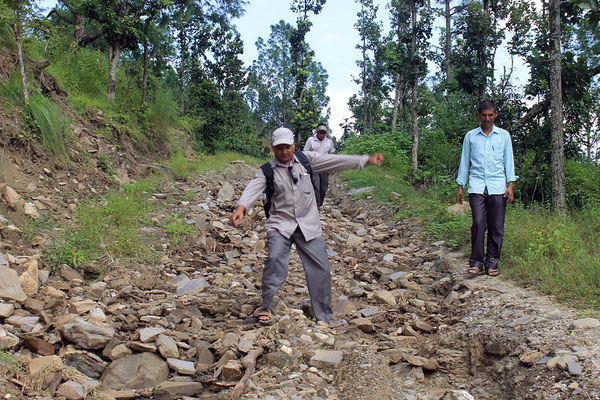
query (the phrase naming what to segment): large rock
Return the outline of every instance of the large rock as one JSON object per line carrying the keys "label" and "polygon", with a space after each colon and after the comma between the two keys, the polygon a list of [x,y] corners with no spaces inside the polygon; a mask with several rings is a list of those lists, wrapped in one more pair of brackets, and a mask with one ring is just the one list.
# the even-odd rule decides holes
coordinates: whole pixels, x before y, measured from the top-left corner
{"label": "large rock", "polygon": [[157,399],[168,400],[174,400],[182,398],[184,396],[193,396],[198,394],[202,392],[203,388],[202,383],[198,382],[184,382],[168,381],[164,381],[155,387],[154,394]]}
{"label": "large rock", "polygon": [[33,295],[37,293],[39,288],[38,268],[38,264],[37,260],[33,259],[27,262],[24,266],[25,271],[19,276],[20,283],[25,293],[29,296]]}
{"label": "large rock", "polygon": [[466,213],[470,211],[470,206],[468,202],[469,201],[463,201],[461,205],[457,203],[451,206],[447,207],[447,213],[453,215],[461,216],[466,214]]}
{"label": "large rock", "polygon": [[100,379],[103,383],[104,388],[117,390],[124,389],[137,389],[152,388],[156,386],[161,382],[166,381],[168,377],[169,369],[167,363],[159,356],[153,353],[142,353],[135,355],[121,358],[114,361],[109,365]]}
{"label": "large rock", "polygon": [[21,198],[17,192],[16,192],[10,187],[5,183],[0,183],[0,194],[8,207],[19,212],[22,208],[25,201]]}
{"label": "large rock", "polygon": [[315,354],[310,358],[310,364],[317,367],[333,367],[337,365],[342,361],[343,357],[343,352],[336,350],[317,350]]}
{"label": "large rock", "polygon": [[226,182],[219,191],[217,195],[217,200],[222,201],[230,201],[234,198],[235,194],[234,188],[233,187],[230,183]]}
{"label": "large rock", "polygon": [[0,279],[0,298],[4,298],[18,301],[23,303],[27,298],[27,296],[23,290],[16,271],[10,268],[0,267],[0,275],[3,279]]}
{"label": "large rock", "polygon": [[110,326],[103,326],[93,324],[80,318],[78,318],[71,322],[60,326],[59,330],[63,336],[63,337],[85,349],[99,349],[105,346],[115,334],[114,329]]}

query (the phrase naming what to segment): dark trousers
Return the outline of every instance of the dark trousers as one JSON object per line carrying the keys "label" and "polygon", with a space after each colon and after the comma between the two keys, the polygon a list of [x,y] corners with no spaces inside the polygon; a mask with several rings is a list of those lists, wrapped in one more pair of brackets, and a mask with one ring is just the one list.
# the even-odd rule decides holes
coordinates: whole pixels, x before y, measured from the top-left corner
{"label": "dark trousers", "polygon": [[[473,224],[471,228],[471,234],[472,250],[469,262],[470,266],[488,269],[496,269],[500,256],[503,239],[505,214],[506,208],[506,199],[503,195],[489,195],[486,188],[483,194],[469,194],[469,201],[472,212]],[[487,238],[487,247],[484,259],[484,248],[485,234],[486,230],[488,231]]]}
{"label": "dark trousers", "polygon": [[267,239],[268,257],[265,262],[262,278],[262,309],[272,309],[274,295],[287,278],[291,247],[294,243],[301,259],[305,273],[311,304],[316,318],[321,321],[330,322],[333,316],[333,312],[331,308],[331,285],[330,264],[328,258],[325,239],[321,236],[306,242],[302,231],[298,227],[290,238],[286,238],[277,231],[271,231],[267,233]]}
{"label": "dark trousers", "polygon": [[318,207],[322,207],[323,202],[328,188],[329,174],[327,173],[322,173],[318,174],[313,174],[313,183],[317,204]]}

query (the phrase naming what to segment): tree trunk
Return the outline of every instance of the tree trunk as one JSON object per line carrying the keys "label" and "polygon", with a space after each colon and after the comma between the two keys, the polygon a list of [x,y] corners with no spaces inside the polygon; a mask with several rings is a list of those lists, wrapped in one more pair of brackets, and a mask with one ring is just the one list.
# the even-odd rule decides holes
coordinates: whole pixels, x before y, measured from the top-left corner
{"label": "tree trunk", "polygon": [[563,214],[566,210],[565,181],[565,168],[563,134],[563,119],[561,81],[561,49],[560,0],[550,0],[549,4],[550,56],[550,82],[551,104],[551,133],[552,151],[551,155],[552,167],[552,204],[556,213]]}
{"label": "tree trunk", "polygon": [[416,7],[415,0],[410,0],[412,19],[412,36],[411,40],[412,48],[413,80],[412,95],[411,118],[412,116],[412,134],[411,157],[411,165],[410,180],[411,184],[414,184],[416,180],[416,173],[418,165],[418,146],[419,136],[417,114],[418,88],[418,66],[416,42],[416,32],[417,28],[416,23]]}
{"label": "tree trunk", "polygon": [[17,18],[16,23],[13,24],[13,27],[18,54],[18,58],[21,77],[22,83],[22,87],[24,103],[26,106],[29,102],[28,87],[27,80],[25,72],[23,55],[22,51],[22,47],[20,35],[21,24],[20,13],[20,9],[17,13]]}
{"label": "tree trunk", "polygon": [[185,81],[185,67],[187,50],[186,33],[186,29],[181,29],[179,34],[180,50],[180,58],[179,81],[179,89],[180,103],[181,113],[184,114],[185,112],[185,99],[184,95]]}
{"label": "tree trunk", "polygon": [[[484,40],[483,43],[477,51],[480,71],[483,76],[479,84],[478,97],[480,102],[484,98],[487,85],[487,52],[486,43]],[[489,0],[483,0],[483,10],[484,16],[488,22],[489,20]],[[484,31],[482,33],[483,36],[487,36],[486,34],[489,28],[490,27],[484,27]]]}
{"label": "tree trunk", "polygon": [[392,121],[391,122],[392,128],[392,132],[396,131],[397,120],[398,114],[400,94],[401,89],[400,88],[402,83],[401,79],[402,75],[399,73],[397,73],[396,76],[394,92],[395,92],[393,107]]}
{"label": "tree trunk", "polygon": [[451,38],[451,31],[450,33],[451,25],[451,17],[450,0],[445,0],[445,20],[446,26],[445,49],[445,71],[446,85],[450,84],[449,83],[450,72]]}
{"label": "tree trunk", "polygon": [[116,97],[116,88],[117,76],[118,64],[120,53],[120,43],[111,43],[109,46],[109,76],[108,83],[107,100],[112,103]]}
{"label": "tree trunk", "polygon": [[146,105],[147,101],[148,83],[148,61],[149,57],[148,44],[148,40],[144,38],[144,53],[143,76],[143,82],[142,101],[143,105]]}

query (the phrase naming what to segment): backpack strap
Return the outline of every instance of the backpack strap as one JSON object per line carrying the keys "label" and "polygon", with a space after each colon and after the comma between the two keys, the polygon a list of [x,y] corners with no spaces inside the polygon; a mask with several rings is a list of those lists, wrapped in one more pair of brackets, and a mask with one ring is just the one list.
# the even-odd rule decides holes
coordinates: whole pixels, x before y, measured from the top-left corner
{"label": "backpack strap", "polygon": [[266,198],[263,199],[263,206],[267,220],[270,215],[271,199],[273,195],[275,190],[274,181],[274,172],[269,161],[260,167],[264,174],[266,179],[266,187],[264,193]]}
{"label": "backpack strap", "polygon": [[296,157],[307,171],[307,172],[310,176],[311,180],[311,182],[313,177],[312,170],[311,166],[305,154],[301,151],[295,151],[294,153]]}

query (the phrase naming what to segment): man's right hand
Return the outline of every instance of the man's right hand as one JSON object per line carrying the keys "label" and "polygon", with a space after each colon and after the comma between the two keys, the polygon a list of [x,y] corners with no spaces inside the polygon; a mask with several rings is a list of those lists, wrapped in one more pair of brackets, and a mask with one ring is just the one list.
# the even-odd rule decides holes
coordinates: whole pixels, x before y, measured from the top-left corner
{"label": "man's right hand", "polygon": [[244,206],[240,205],[239,205],[235,210],[230,219],[230,223],[235,227],[237,228],[238,226],[237,222],[243,220],[244,218],[245,212],[246,210]]}
{"label": "man's right hand", "polygon": [[458,188],[456,196],[456,199],[457,203],[462,205],[463,197],[463,187],[459,185]]}
{"label": "man's right hand", "polygon": [[384,157],[383,156],[381,153],[376,153],[369,157],[367,164],[381,166]]}

